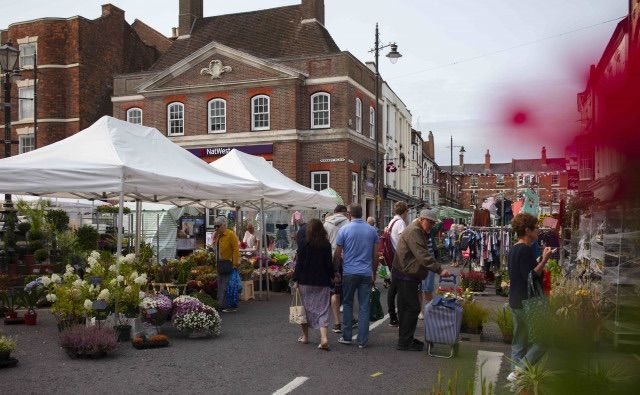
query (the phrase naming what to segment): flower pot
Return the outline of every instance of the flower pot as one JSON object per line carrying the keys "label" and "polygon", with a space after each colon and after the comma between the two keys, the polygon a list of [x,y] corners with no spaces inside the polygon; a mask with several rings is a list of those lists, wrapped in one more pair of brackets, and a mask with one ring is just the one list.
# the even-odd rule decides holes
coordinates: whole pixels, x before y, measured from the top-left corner
{"label": "flower pot", "polygon": [[3,351],[5,352],[0,352],[0,360],[8,360],[10,357],[11,352],[9,351]]}
{"label": "flower pot", "polygon": [[17,319],[17,312],[14,310],[10,310],[5,313],[5,319],[12,320],[13,320]]}
{"label": "flower pot", "polygon": [[36,325],[37,321],[37,313],[34,311],[30,312],[27,312],[24,316],[25,325],[32,326]]}
{"label": "flower pot", "polygon": [[241,301],[246,301],[251,299],[255,299],[254,290],[254,282],[252,281],[243,281],[242,284],[243,288],[243,292],[241,293],[239,297]]}
{"label": "flower pot", "polygon": [[462,333],[473,334],[482,334],[482,332],[483,326],[481,325],[478,327],[472,328],[466,327],[468,326],[464,323],[462,323],[461,330]]}
{"label": "flower pot", "polygon": [[114,331],[115,330],[117,334],[117,338],[118,342],[126,342],[131,340],[131,329],[132,329],[131,325],[116,325],[118,326],[114,326]]}

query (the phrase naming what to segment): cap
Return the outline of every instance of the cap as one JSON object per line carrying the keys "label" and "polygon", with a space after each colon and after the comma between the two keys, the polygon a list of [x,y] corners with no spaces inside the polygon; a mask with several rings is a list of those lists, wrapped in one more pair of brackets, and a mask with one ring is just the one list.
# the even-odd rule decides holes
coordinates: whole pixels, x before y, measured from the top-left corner
{"label": "cap", "polygon": [[422,209],[419,214],[419,218],[423,218],[436,222],[440,221],[439,220],[438,216],[436,211],[431,209]]}

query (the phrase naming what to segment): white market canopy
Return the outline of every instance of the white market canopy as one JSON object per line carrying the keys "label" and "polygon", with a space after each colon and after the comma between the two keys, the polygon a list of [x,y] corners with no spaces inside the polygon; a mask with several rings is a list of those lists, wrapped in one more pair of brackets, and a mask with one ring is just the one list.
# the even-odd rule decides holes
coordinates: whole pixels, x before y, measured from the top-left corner
{"label": "white market canopy", "polygon": [[127,199],[171,203],[178,202],[195,205],[202,200],[235,200],[258,195],[260,191],[256,183],[219,171],[172,142],[154,128],[140,126],[105,116],[90,127],[66,139],[24,154],[0,160],[0,193],[46,196],[55,196],[94,199],[118,198],[122,192]]}
{"label": "white market canopy", "polygon": [[223,157],[211,163],[211,167],[223,173],[240,177],[249,182],[255,182],[260,184],[260,193],[252,196],[248,196],[240,202],[235,202],[239,206],[247,206],[258,208],[260,204],[260,198],[264,198],[265,208],[302,209],[333,209],[336,201],[331,197],[297,183],[286,176],[272,166],[262,157],[247,154],[237,150],[233,149]]}

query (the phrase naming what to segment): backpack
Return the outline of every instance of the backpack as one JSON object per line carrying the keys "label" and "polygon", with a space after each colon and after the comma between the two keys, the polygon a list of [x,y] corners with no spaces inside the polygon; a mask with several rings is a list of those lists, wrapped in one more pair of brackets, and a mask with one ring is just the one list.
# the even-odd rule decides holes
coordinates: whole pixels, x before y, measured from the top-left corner
{"label": "backpack", "polygon": [[383,265],[391,267],[395,254],[395,250],[393,246],[391,237],[391,233],[393,226],[398,220],[398,218],[391,223],[389,227],[385,229],[383,233],[379,239],[379,253],[383,260]]}
{"label": "backpack", "polygon": [[472,247],[475,241],[475,236],[473,232],[468,230],[465,230],[462,234],[460,238],[460,248],[461,250],[465,250],[468,248]]}

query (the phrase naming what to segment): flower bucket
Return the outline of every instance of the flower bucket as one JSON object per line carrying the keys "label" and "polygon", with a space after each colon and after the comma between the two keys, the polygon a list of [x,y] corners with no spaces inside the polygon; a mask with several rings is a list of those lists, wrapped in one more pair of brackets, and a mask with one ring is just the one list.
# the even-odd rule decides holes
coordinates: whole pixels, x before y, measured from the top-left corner
{"label": "flower bucket", "polygon": [[117,336],[117,341],[120,342],[127,342],[131,340],[131,332],[132,326],[130,325],[118,325],[113,327],[116,332]]}
{"label": "flower bucket", "polygon": [[5,313],[5,319],[12,320],[18,319],[17,318],[17,312],[14,310],[10,310]]}
{"label": "flower bucket", "polygon": [[37,314],[34,310],[33,312],[29,312],[24,315],[24,317],[25,325],[32,326],[36,325],[37,323]]}

